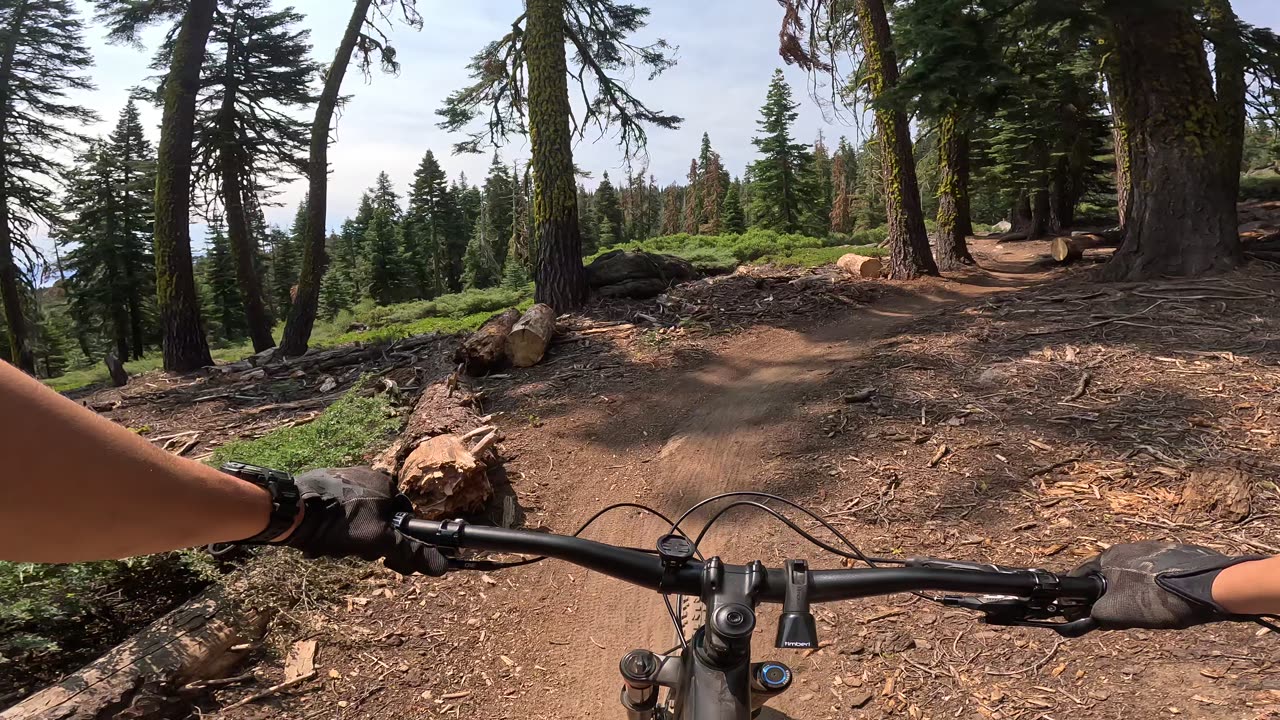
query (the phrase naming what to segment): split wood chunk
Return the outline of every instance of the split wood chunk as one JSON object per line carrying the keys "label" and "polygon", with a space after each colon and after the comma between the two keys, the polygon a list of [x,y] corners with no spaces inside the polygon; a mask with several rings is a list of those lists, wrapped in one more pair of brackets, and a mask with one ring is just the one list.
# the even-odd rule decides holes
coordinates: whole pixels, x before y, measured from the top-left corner
{"label": "split wood chunk", "polygon": [[447,434],[429,438],[421,443],[408,455],[399,471],[399,487],[414,503],[419,515],[427,519],[437,520],[453,518],[481,511],[494,491],[486,473],[488,465],[481,459],[489,448],[478,448],[474,454],[459,435]]}
{"label": "split wood chunk", "polygon": [[837,266],[846,273],[855,277],[872,279],[880,277],[883,271],[883,264],[881,259],[853,254],[846,254],[837,261]]}
{"label": "split wood chunk", "polygon": [[1183,489],[1175,519],[1179,521],[1200,521],[1216,519],[1232,522],[1240,522],[1247,518],[1251,511],[1251,480],[1247,474],[1235,468],[1205,469],[1193,471]]}
{"label": "split wood chunk", "polygon": [[1051,243],[1050,254],[1054,261],[1060,264],[1070,264],[1081,259],[1088,244],[1079,238],[1057,237]]}

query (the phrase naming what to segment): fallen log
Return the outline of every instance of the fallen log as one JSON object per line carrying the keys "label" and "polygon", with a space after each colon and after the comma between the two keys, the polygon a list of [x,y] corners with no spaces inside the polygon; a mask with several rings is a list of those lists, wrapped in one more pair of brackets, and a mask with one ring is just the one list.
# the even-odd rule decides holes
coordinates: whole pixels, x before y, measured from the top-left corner
{"label": "fallen log", "polygon": [[156,621],[96,661],[1,713],[0,720],[97,720],[108,717],[175,717],[187,714],[171,712],[172,688],[222,677],[248,652],[234,649],[262,638],[271,617],[270,611],[243,608],[226,598],[221,587],[215,587]]}
{"label": "fallen log", "polygon": [[854,277],[873,279],[880,277],[883,271],[883,263],[879,258],[862,256],[855,254],[846,254],[837,260],[837,266],[846,273]]}
{"label": "fallen log", "polygon": [[522,314],[517,309],[513,308],[491,318],[465,340],[455,353],[455,362],[461,364],[467,373],[474,376],[482,375],[499,368],[507,362],[506,348],[508,337]]}
{"label": "fallen log", "polygon": [[1090,245],[1081,237],[1076,238],[1058,237],[1053,239],[1050,245],[1050,254],[1054,261],[1060,264],[1069,264],[1080,260],[1083,256],[1084,252]]}
{"label": "fallen log", "polygon": [[507,338],[507,356],[514,367],[530,367],[541,361],[555,332],[555,312],[548,304],[536,304],[516,322]]}

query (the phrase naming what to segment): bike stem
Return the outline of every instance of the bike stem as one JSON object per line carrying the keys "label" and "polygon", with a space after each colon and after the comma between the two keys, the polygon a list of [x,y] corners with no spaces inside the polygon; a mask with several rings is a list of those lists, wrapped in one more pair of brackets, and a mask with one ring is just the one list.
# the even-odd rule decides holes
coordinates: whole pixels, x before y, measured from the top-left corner
{"label": "bike stem", "polygon": [[[624,681],[622,701],[630,720],[748,720],[769,700],[787,689],[791,680],[791,670],[778,662],[751,664],[751,638],[756,626],[755,608],[766,577],[765,567],[757,560],[746,566],[727,566],[718,558],[711,558],[704,566],[702,599],[707,611],[707,622],[693,637],[685,654],[673,656],[660,656],[645,650],[634,650],[622,659],[620,668]],[[658,705],[659,691],[665,687],[674,701],[673,715],[669,716]]]}

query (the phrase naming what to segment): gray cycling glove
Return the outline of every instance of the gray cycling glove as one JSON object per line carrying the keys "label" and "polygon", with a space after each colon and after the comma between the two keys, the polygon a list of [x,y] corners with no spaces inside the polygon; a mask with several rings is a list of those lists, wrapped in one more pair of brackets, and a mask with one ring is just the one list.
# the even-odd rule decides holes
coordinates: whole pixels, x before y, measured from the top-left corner
{"label": "gray cycling glove", "polygon": [[305,506],[305,513],[299,526],[282,544],[302,550],[309,557],[357,557],[372,561],[382,558],[388,568],[405,575],[416,573],[437,576],[445,574],[448,561],[435,547],[405,536],[390,525],[395,513],[413,511],[412,503],[395,489],[391,477],[367,467],[314,470],[297,476],[295,480]]}
{"label": "gray cycling glove", "polygon": [[1151,629],[1182,629],[1209,622],[1253,620],[1252,616],[1232,615],[1212,600],[1212,584],[1221,570],[1239,563],[1263,559],[1259,556],[1230,557],[1204,547],[1164,542],[1148,541],[1114,546],[1075,569],[1073,576],[1099,572],[1106,580],[1106,593],[1092,606],[1091,617],[1104,629],[1144,628]]}

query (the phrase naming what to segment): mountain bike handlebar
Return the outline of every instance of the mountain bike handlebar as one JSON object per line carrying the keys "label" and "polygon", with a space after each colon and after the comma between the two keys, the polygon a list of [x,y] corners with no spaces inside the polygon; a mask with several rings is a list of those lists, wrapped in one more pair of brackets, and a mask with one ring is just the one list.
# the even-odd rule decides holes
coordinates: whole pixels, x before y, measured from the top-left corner
{"label": "mountain bike handlebar", "polygon": [[[828,602],[914,591],[936,591],[1040,598],[1044,600],[1069,599],[1090,605],[1106,591],[1102,579],[1097,576],[1072,577],[1041,570],[938,560],[916,560],[903,567],[808,571],[808,599],[812,602]],[[441,547],[543,556],[562,560],[638,586],[665,593],[698,596],[703,592],[707,564],[693,559],[675,568],[654,554],[576,537],[539,532],[472,525],[459,521],[427,521],[404,515],[396,518],[396,528],[410,537]],[[788,583],[784,569],[763,569],[755,595],[758,602],[783,603]]]}

